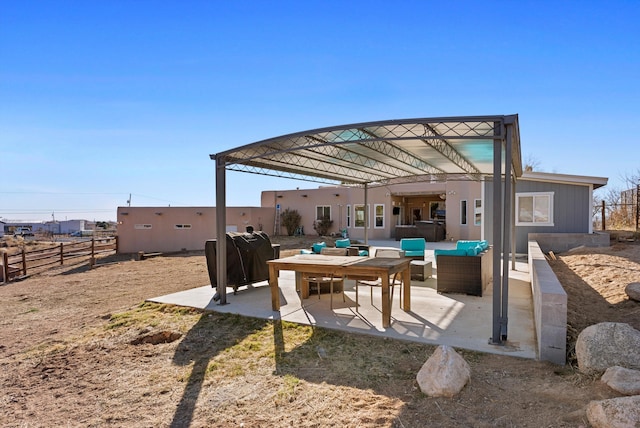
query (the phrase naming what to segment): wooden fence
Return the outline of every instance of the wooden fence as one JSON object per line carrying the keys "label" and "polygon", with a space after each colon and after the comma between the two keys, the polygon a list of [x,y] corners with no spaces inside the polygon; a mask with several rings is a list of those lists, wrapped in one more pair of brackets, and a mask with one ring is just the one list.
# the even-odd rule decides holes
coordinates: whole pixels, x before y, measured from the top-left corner
{"label": "wooden fence", "polygon": [[112,253],[116,253],[118,248],[118,242],[117,237],[95,238],[74,242],[64,243],[48,248],[27,251],[24,247],[20,253],[10,255],[5,252],[2,255],[2,272],[0,272],[0,282],[4,281],[6,282],[23,277],[31,273],[41,271],[53,265],[63,265],[72,261],[75,263],[81,263],[87,260],[91,269],[96,265],[96,256],[100,254]]}

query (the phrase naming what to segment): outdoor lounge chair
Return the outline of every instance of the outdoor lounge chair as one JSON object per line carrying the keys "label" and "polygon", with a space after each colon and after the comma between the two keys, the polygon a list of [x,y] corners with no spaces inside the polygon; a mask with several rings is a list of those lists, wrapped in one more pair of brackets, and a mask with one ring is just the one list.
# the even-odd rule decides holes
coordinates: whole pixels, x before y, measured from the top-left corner
{"label": "outdoor lounge chair", "polygon": [[400,247],[405,253],[405,257],[410,257],[414,259],[424,260],[425,254],[426,243],[424,238],[403,238],[400,242]]}

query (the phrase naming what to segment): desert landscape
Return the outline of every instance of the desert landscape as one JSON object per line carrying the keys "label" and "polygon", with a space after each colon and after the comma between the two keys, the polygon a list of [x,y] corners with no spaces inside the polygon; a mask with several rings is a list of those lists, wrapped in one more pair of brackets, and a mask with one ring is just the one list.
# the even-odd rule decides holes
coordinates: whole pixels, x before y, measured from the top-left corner
{"label": "desert landscape", "polygon": [[[89,269],[87,262],[61,266],[0,286],[0,404],[0,425],[10,427],[91,426],[163,427],[316,427],[333,426],[356,427],[458,427],[588,427],[585,410],[589,401],[617,396],[595,376],[578,372],[572,345],[582,328],[603,321],[625,322],[640,330],[640,303],[628,300],[623,288],[630,282],[640,282],[640,245],[636,242],[613,242],[609,248],[583,248],[557,255],[550,263],[569,296],[568,365],[558,366],[543,362],[458,350],[472,368],[470,383],[454,398],[430,398],[421,393],[414,377],[435,348],[427,345],[368,337],[291,324],[147,303],[145,299],[209,284],[203,252],[172,254],[140,261],[132,255],[111,255],[100,260],[97,268]],[[282,238],[282,250],[305,247],[308,243]]]}

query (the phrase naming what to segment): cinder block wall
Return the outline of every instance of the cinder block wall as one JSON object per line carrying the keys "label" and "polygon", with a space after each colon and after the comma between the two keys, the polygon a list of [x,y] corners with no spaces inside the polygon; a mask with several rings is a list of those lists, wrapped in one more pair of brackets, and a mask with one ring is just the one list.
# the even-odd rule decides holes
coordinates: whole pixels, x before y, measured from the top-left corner
{"label": "cinder block wall", "polygon": [[530,240],[528,244],[528,254],[534,313],[534,320],[536,331],[539,359],[562,365],[566,363],[567,310],[567,295],[552,269],[547,262],[539,245],[536,241]]}
{"label": "cinder block wall", "polygon": [[558,252],[564,252],[574,248],[582,246],[589,247],[606,247],[610,245],[610,237],[609,233],[603,232],[597,232],[593,233],[530,233],[528,236],[529,241],[536,241],[543,252],[547,252],[551,251]]}

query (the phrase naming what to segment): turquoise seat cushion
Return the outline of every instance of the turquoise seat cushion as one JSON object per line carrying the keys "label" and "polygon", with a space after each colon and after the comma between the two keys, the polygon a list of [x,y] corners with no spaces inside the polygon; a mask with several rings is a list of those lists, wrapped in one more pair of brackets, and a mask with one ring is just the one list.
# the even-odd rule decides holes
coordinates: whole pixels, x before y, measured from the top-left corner
{"label": "turquoise seat cushion", "polygon": [[474,248],[478,245],[480,241],[476,240],[461,240],[456,242],[456,249],[463,249]]}
{"label": "turquoise seat cushion", "polygon": [[424,250],[405,250],[405,257],[415,257],[424,256]]}
{"label": "turquoise seat cushion", "polygon": [[467,250],[463,249],[452,249],[448,250],[444,249],[438,249],[434,250],[434,255],[437,261],[437,259],[438,255],[459,256],[466,256],[468,255]]}
{"label": "turquoise seat cushion", "polygon": [[359,256],[368,256],[369,254],[370,253],[366,250],[359,250]]}
{"label": "turquoise seat cushion", "polygon": [[405,257],[423,257],[425,252],[426,243],[423,238],[403,238],[400,242],[401,249],[405,252]]}
{"label": "turquoise seat cushion", "polygon": [[335,247],[338,248],[347,248],[351,246],[350,239],[346,238],[348,239],[340,239],[335,241]]}
{"label": "turquoise seat cushion", "polygon": [[312,249],[313,253],[318,254],[320,254],[322,249],[323,248],[327,247],[327,246],[326,242],[319,242],[321,243],[316,243],[312,245]]}
{"label": "turquoise seat cushion", "polygon": [[456,249],[463,249],[465,250],[472,249],[476,250],[474,255],[476,255],[488,248],[488,242],[485,240],[460,240],[462,241],[457,241],[456,245]]}

